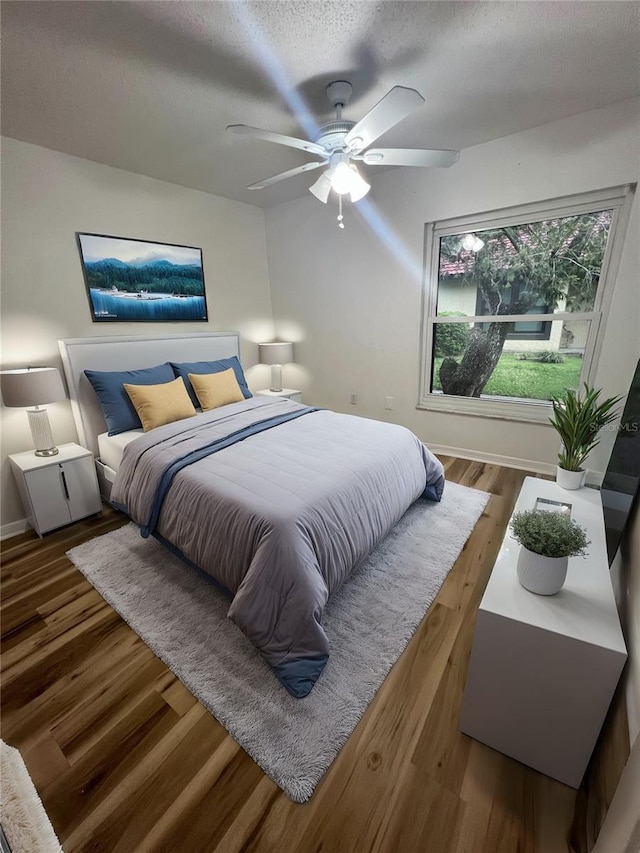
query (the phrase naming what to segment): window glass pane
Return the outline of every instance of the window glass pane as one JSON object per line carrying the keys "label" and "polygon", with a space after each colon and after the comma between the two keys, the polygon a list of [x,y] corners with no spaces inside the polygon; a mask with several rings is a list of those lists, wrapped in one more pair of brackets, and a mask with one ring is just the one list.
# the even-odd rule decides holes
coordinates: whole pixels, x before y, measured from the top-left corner
{"label": "window glass pane", "polygon": [[[509,313],[513,314],[571,312],[588,312],[593,308],[612,218],[612,210],[597,212],[441,237],[439,250],[437,316],[446,316],[452,313],[481,316]],[[519,328],[512,329],[512,335],[540,332],[540,325],[524,324]]]}
{"label": "window glass pane", "polygon": [[522,400],[547,400],[569,388],[578,388],[591,321],[549,321],[549,338],[545,340],[508,338],[508,331],[514,324],[497,320],[482,329],[466,323],[452,323],[445,320],[434,324],[433,366],[430,391],[457,396],[480,396],[484,399],[504,398]]}

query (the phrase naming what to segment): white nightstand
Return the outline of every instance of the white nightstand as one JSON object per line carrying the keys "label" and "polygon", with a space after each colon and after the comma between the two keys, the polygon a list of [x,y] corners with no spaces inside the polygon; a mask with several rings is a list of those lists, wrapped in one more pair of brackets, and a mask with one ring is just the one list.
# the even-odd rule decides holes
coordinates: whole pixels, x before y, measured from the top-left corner
{"label": "white nightstand", "polygon": [[285,397],[295,402],[302,403],[302,392],[298,390],[285,388],[281,391],[277,392],[266,389],[255,392],[256,396]]}
{"label": "white nightstand", "polygon": [[39,457],[32,451],[10,455],[9,459],[27,516],[27,520],[41,538],[46,532],[101,511],[102,506],[93,454],[75,443],[59,446],[59,454],[53,457]]}

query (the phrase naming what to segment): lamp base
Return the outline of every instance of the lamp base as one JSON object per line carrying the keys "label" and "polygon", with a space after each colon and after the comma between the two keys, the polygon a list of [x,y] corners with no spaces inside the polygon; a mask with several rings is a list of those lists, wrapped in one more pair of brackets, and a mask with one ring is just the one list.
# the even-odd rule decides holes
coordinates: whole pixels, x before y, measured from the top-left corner
{"label": "lamp base", "polygon": [[271,364],[271,380],[270,391],[275,392],[283,392],[282,379],[282,366],[279,364]]}
{"label": "lamp base", "polygon": [[54,443],[47,412],[47,409],[37,407],[34,409],[28,409],[27,411],[32,437],[36,447],[35,455],[46,457],[58,455],[59,451]]}

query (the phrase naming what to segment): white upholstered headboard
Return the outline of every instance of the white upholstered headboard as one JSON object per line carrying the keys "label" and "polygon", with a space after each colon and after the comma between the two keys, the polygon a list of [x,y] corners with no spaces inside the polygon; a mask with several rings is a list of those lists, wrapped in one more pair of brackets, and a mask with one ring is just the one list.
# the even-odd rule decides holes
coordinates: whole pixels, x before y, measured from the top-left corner
{"label": "white upholstered headboard", "polygon": [[60,350],[75,422],[81,444],[98,456],[97,435],[108,431],[101,408],[93,388],[84,374],[85,369],[109,371],[137,369],[151,367],[168,361],[187,362],[228,358],[239,355],[239,334],[235,332],[209,332],[189,334],[137,336],[115,336],[67,339],[58,341]]}

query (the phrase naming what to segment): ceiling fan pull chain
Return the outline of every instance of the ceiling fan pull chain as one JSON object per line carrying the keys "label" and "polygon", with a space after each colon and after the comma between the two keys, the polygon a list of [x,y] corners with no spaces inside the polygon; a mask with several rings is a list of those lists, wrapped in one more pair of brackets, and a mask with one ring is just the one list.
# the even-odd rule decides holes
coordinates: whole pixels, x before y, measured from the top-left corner
{"label": "ceiling fan pull chain", "polygon": [[342,229],[346,228],[345,227],[343,219],[344,219],[342,211],[342,195],[338,195],[338,202],[339,212],[337,218],[338,228]]}

